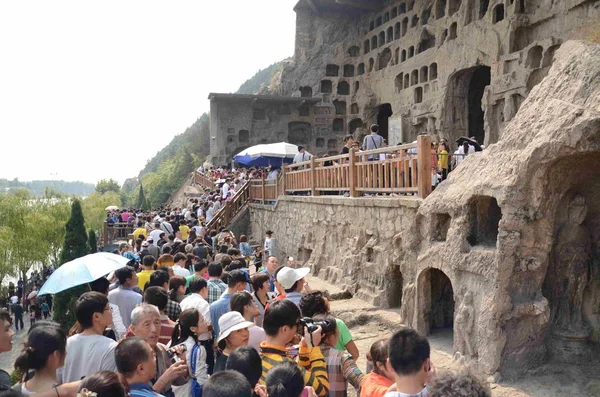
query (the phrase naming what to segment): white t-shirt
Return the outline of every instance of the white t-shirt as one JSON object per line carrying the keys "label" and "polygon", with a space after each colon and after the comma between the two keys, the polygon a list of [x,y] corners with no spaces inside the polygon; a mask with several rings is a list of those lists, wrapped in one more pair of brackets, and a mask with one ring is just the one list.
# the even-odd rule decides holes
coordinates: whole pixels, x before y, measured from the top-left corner
{"label": "white t-shirt", "polygon": [[264,247],[264,251],[266,255],[272,255],[272,239],[268,237],[266,239],[265,237]]}
{"label": "white t-shirt", "polygon": [[190,271],[178,265],[174,265],[172,269],[173,269],[173,273],[177,276],[187,277],[190,276]]}
{"label": "white t-shirt", "polygon": [[252,347],[260,353],[260,345],[266,338],[266,334],[263,328],[262,328],[258,326],[254,326],[249,328],[249,340],[248,345]]}
{"label": "white t-shirt", "polygon": [[114,351],[117,344],[114,340],[100,335],[94,335],[86,336],[79,334],[68,338],[66,348],[67,354],[64,366],[58,372],[62,383],[67,383],[77,381],[84,377],[103,370],[116,372],[116,367]]}
{"label": "white t-shirt", "polygon": [[[211,326],[210,306],[206,300],[200,295],[196,293],[192,293],[192,294],[183,299],[180,303],[181,310],[183,311],[189,309],[197,309],[203,316],[207,324]],[[209,340],[212,336],[211,331],[198,335],[198,340],[202,341]]]}

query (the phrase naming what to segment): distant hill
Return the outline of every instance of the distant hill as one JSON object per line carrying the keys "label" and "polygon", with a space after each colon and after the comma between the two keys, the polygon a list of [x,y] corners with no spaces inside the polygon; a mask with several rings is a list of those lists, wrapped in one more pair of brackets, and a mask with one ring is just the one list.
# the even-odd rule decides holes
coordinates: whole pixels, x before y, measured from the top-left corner
{"label": "distant hill", "polygon": [[16,178],[12,180],[0,179],[0,192],[6,192],[17,189],[26,189],[36,196],[43,196],[47,188],[69,195],[86,196],[94,192],[95,185],[78,181],[74,182],[70,182],[59,180],[46,180],[20,181]]}
{"label": "distant hill", "polygon": [[247,94],[249,95],[256,94],[262,91],[271,84],[271,82],[276,75],[283,70],[284,64],[284,60],[279,62],[275,63],[264,69],[260,70],[251,78],[241,85],[236,94]]}

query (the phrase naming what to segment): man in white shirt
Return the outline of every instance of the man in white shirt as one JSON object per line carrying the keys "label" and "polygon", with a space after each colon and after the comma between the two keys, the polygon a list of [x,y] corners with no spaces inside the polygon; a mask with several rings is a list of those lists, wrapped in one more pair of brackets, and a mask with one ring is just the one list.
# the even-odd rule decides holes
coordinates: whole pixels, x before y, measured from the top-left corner
{"label": "man in white shirt", "polygon": [[298,145],[298,154],[296,154],[293,160],[293,164],[308,161],[312,158],[312,155],[306,151],[304,146],[300,145],[299,147]]}
{"label": "man in white shirt", "polygon": [[455,162],[457,167],[462,161],[463,161],[466,156],[470,154],[475,153],[475,147],[471,145],[466,141],[464,141],[462,145],[454,152],[455,156]]}
{"label": "man in white shirt", "polygon": [[212,324],[210,314],[210,306],[206,300],[208,296],[208,285],[206,279],[197,277],[190,281],[189,290],[191,294],[180,302],[180,304],[182,311],[189,309],[197,309],[202,316],[209,327],[209,331],[198,335],[198,340],[205,348],[207,355],[208,374],[212,374],[214,366],[214,352],[212,344]]}
{"label": "man in white shirt", "polygon": [[174,260],[173,273],[177,276],[187,277],[191,275],[191,274],[189,270],[185,268],[186,261],[187,259],[186,255],[180,252],[179,252],[175,255]]}
{"label": "man in white shirt", "polygon": [[266,235],[264,243],[264,253],[263,258],[267,258],[272,255],[273,255],[273,245],[271,237],[272,237],[273,232],[269,230],[266,233]]}
{"label": "man in white shirt", "polygon": [[213,203],[206,212],[206,220],[205,218],[206,223],[210,222],[214,217],[214,213],[215,211],[214,207],[214,203]]}
{"label": "man in white shirt", "polygon": [[132,287],[137,286],[138,278],[134,268],[130,266],[126,266],[115,271],[115,275],[119,281],[120,285],[119,287],[109,292],[108,297],[109,302],[118,306],[126,329],[131,323],[131,312],[136,306],[142,302],[142,295],[134,291]]}
{"label": "man in white shirt", "polygon": [[76,319],[83,328],[82,332],[67,339],[66,349],[67,353],[64,366],[57,371],[60,383],[74,382],[99,371],[116,371],[114,351],[117,344],[114,340],[103,336],[104,329],[112,323],[112,312],[107,297],[100,292],[90,291],[81,295],[76,304],[75,311]]}
{"label": "man in white shirt", "polygon": [[[376,124],[372,124],[370,130],[371,134],[364,137],[363,143],[363,149],[368,151],[369,150],[373,150],[383,148],[385,143],[384,138],[378,134],[379,130],[379,126]],[[374,161],[379,160],[379,154],[375,154],[373,155],[369,155],[367,159]]]}
{"label": "man in white shirt", "polygon": [[221,197],[217,196],[215,199],[214,205],[213,208],[215,214],[222,206]]}
{"label": "man in white shirt", "polygon": [[160,227],[160,223],[158,222],[157,221],[154,225],[154,230],[153,230],[150,232],[148,237],[151,237],[153,241],[158,242],[160,239],[160,234],[164,233],[164,232]]}
{"label": "man in white shirt", "polygon": [[225,182],[222,187],[221,190],[223,199],[224,198],[226,198],[229,192],[230,186],[227,180],[225,180]]}

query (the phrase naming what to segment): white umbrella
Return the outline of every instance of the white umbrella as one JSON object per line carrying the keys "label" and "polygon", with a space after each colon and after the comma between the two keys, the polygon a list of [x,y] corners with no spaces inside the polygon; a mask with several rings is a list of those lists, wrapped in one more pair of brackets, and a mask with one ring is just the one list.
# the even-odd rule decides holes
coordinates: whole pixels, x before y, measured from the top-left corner
{"label": "white umbrella", "polygon": [[61,266],[52,273],[40,290],[38,295],[54,294],[76,286],[91,282],[98,279],[111,272],[126,266],[129,260],[122,256],[110,253],[100,252],[81,257],[66,263]]}
{"label": "white umbrella", "polygon": [[242,156],[248,156],[253,158],[260,157],[271,157],[288,158],[292,158],[298,153],[297,146],[289,143],[283,142],[268,144],[262,144],[250,147],[242,151],[233,157]]}
{"label": "white umbrella", "polygon": [[27,298],[31,300],[31,299],[35,298],[38,294],[38,291],[36,290],[31,292],[30,292],[27,297]]}
{"label": "white umbrella", "polygon": [[109,206],[105,208],[105,211],[115,211],[119,209],[119,207],[112,205],[114,206]]}

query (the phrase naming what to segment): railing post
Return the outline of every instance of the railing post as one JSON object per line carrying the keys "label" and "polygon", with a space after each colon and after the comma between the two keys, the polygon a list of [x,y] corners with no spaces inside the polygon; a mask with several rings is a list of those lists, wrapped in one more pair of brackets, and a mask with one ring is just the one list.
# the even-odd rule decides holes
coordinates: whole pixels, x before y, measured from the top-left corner
{"label": "railing post", "polygon": [[[281,185],[282,185],[280,190],[278,190],[278,195],[279,193],[279,191],[281,191],[281,195],[285,195],[286,193],[286,186],[285,179],[286,177],[285,172],[286,166],[287,165],[283,164],[281,170],[281,176],[280,181],[281,179]],[[279,189],[279,186],[278,187]]]}
{"label": "railing post", "polygon": [[266,192],[265,183],[265,179],[263,176],[261,179],[261,184],[262,194],[261,198],[262,204],[265,204]]}
{"label": "railing post", "polygon": [[350,197],[359,197],[357,189],[356,191],[357,183],[357,178],[358,170],[356,164],[356,148],[351,148],[349,152],[349,189],[350,187],[349,193]]}
{"label": "railing post", "polygon": [[424,199],[432,192],[432,166],[431,143],[431,136],[425,135],[418,136],[417,145],[417,153],[418,185],[418,196]]}
{"label": "railing post", "polygon": [[314,196],[320,195],[316,188],[317,185],[316,180],[317,175],[316,170],[316,164],[315,157],[311,155],[310,164],[310,181],[311,195]]}

